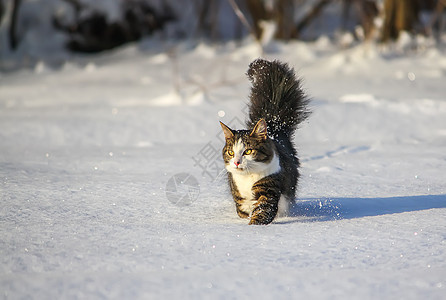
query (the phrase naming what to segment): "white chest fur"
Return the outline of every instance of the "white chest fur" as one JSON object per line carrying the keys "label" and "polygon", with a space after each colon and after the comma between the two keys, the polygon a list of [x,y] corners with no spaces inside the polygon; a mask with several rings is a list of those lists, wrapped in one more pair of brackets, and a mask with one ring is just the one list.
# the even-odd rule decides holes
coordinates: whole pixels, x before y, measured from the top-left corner
{"label": "white chest fur", "polygon": [[253,172],[241,172],[236,170],[230,169],[229,170],[232,174],[233,180],[240,194],[244,199],[241,209],[246,212],[252,212],[256,199],[254,199],[252,188],[255,183],[261,179],[272,174],[276,173],[280,171],[280,162],[278,157],[275,153],[273,159],[267,164],[261,163],[257,163],[254,169],[257,171]]}
{"label": "white chest fur", "polygon": [[236,174],[232,173],[233,177],[232,175],[234,181],[241,196],[245,199],[249,201],[249,200],[253,200],[253,195],[252,188],[254,184],[254,183],[268,175],[256,174]]}

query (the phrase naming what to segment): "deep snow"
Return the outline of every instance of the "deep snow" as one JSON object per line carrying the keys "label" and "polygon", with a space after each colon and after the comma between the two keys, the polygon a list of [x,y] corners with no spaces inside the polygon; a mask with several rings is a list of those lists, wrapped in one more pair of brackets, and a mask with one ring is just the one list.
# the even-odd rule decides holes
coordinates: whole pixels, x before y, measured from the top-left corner
{"label": "deep snow", "polygon": [[[5,299],[108,298],[266,298],[444,299],[446,283],[446,105],[445,98],[446,56],[440,46],[413,52],[404,49],[379,50],[371,44],[340,51],[326,39],[312,43],[273,44],[265,57],[287,61],[304,79],[304,86],[312,98],[312,115],[295,137],[302,163],[297,205],[292,209],[292,216],[278,219],[269,226],[249,226],[237,216],[222,173],[223,165],[219,155],[222,144],[218,120],[241,126],[250,85],[244,74],[250,61],[262,54],[254,42],[214,46],[188,43],[166,44],[143,42],[98,56],[74,57],[57,70],[42,62],[33,69],[0,74],[0,237],[0,296]],[[177,193],[188,193],[189,206],[173,203],[166,198],[169,179],[180,173],[190,174],[199,182],[199,192],[180,185]]]}

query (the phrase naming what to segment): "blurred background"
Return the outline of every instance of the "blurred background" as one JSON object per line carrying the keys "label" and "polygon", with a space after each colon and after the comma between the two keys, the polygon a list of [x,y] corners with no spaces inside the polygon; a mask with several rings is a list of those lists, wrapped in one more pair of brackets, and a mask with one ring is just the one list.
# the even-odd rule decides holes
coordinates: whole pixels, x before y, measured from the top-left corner
{"label": "blurred background", "polygon": [[[31,67],[41,59],[53,64],[62,63],[66,58],[68,53],[95,53],[118,47],[124,44],[141,40],[203,40],[213,43],[242,40],[250,37],[265,47],[271,40],[289,41],[294,40],[313,41],[323,36],[328,38],[340,47],[350,47],[359,43],[370,42],[388,44],[404,36],[419,37],[430,39],[431,43],[443,43],[446,24],[445,12],[446,0],[0,0],[0,68],[4,71],[12,70],[23,67]],[[418,45],[413,43],[414,49]]]}
{"label": "blurred background", "polygon": [[[446,87],[446,0],[12,0],[0,0],[0,219],[0,299],[114,299],[196,299],[216,297],[290,299],[445,299],[446,275]],[[238,218],[225,178],[224,164],[220,154],[224,143],[219,120],[235,129],[244,128],[250,84],[245,74],[250,62],[259,56],[289,63],[302,78],[302,86],[311,98],[312,115],[294,137],[302,165],[295,215],[264,228],[249,228]]]}

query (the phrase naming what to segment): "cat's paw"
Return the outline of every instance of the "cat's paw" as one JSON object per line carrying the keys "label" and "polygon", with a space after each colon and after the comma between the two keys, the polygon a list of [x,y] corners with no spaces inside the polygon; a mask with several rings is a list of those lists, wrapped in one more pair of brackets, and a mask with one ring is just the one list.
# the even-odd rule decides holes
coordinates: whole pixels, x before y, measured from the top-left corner
{"label": "cat's paw", "polygon": [[249,221],[249,225],[267,225],[271,223],[272,221],[273,220],[265,222],[265,220],[255,218],[251,218],[250,223]]}
{"label": "cat's paw", "polygon": [[259,209],[255,209],[253,212],[253,213],[250,220],[249,225],[265,225],[270,224],[273,220],[275,216],[270,212],[266,210]]}

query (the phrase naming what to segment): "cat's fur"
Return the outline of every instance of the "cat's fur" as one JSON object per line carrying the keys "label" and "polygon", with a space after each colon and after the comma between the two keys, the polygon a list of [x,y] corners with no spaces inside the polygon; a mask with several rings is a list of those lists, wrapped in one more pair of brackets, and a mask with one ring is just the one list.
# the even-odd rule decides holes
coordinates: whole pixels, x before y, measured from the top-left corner
{"label": "cat's fur", "polygon": [[269,61],[261,59],[257,59],[250,64],[247,74],[252,83],[249,108],[249,118],[247,122],[247,130],[234,130],[220,122],[225,136],[226,142],[222,152],[228,176],[229,185],[235,202],[238,215],[242,218],[250,218],[249,224],[269,224],[276,216],[281,205],[285,212],[289,204],[294,202],[296,185],[299,175],[298,169],[299,161],[292,141],[294,132],[299,124],[308,117],[309,113],[307,106],[309,101],[302,89],[299,81],[295,76],[294,71],[285,64],[278,61]]}

